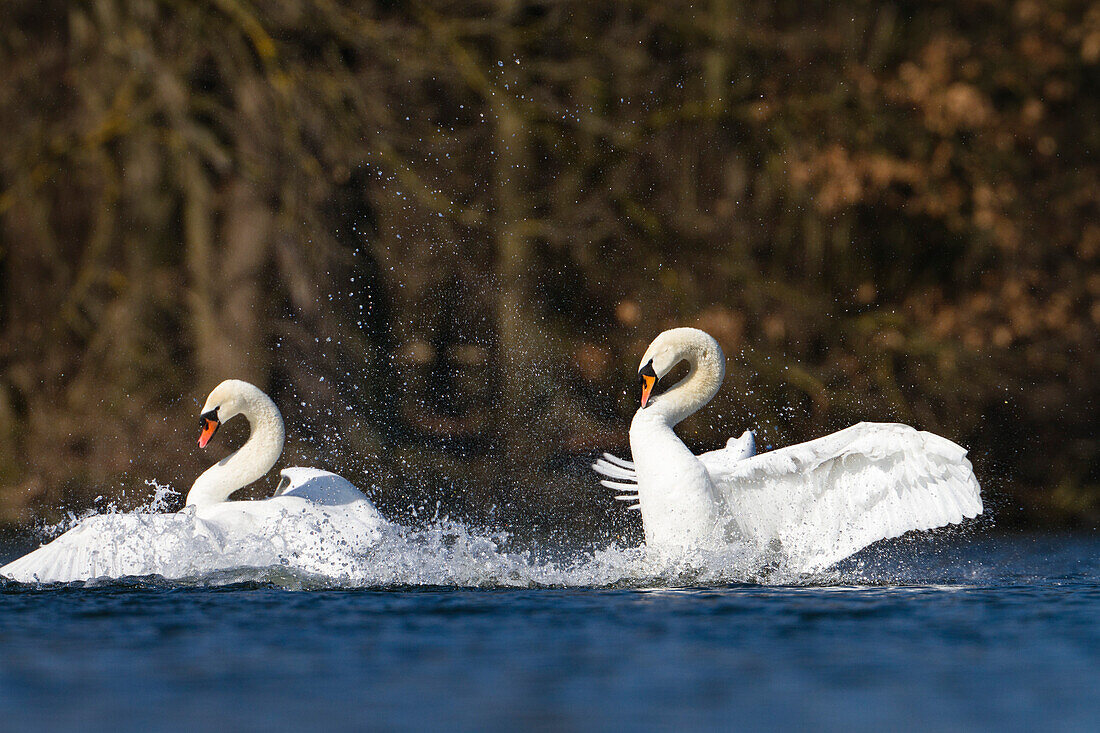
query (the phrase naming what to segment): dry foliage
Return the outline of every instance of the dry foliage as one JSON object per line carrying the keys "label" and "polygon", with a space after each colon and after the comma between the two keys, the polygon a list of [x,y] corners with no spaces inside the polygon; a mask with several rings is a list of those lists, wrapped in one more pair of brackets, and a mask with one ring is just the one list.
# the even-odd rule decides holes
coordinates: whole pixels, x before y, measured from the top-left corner
{"label": "dry foliage", "polygon": [[684,425],[688,441],[701,447],[756,426],[765,445],[805,439],[860,419],[906,421],[969,445],[986,488],[1078,517],[1095,516],[1100,495],[1095,409],[1100,323],[1100,3],[709,2],[356,3],[333,0],[87,0],[9,0],[0,9],[0,293],[0,512],[9,521],[129,488],[135,502],[152,476],[185,490],[204,462],[191,448],[197,403],[220,378],[239,375],[267,386],[286,411],[293,454],[345,472],[398,510],[441,499],[453,514],[534,525],[632,528],[585,476],[583,456],[600,447],[624,449],[637,354],[664,327],[694,323],[718,337],[731,357],[726,389],[711,408]]}

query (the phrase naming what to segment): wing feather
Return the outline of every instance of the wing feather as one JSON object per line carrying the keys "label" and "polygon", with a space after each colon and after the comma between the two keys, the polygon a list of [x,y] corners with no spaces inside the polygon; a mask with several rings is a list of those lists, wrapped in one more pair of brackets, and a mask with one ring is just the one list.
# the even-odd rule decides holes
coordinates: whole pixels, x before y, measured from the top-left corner
{"label": "wing feather", "polygon": [[610,489],[618,491],[624,491],[638,493],[638,488],[637,484],[612,481],[607,479],[599,481],[602,485]]}
{"label": "wing feather", "polygon": [[813,441],[739,460],[724,450],[714,451],[700,456],[731,518],[727,532],[767,546],[778,540],[787,556],[806,570],[822,569],[878,540],[901,535],[910,530],[935,528],[977,516],[983,510],[979,487],[964,449],[944,438],[899,424],[863,423]]}
{"label": "wing feather", "polygon": [[632,468],[628,468],[601,458],[594,462],[591,467],[598,473],[613,479],[626,480],[636,482],[637,478],[636,471]]}
{"label": "wing feather", "polygon": [[631,471],[635,471],[635,464],[631,461],[625,459],[621,459],[609,453],[604,452],[601,457],[606,461],[620,467]]}

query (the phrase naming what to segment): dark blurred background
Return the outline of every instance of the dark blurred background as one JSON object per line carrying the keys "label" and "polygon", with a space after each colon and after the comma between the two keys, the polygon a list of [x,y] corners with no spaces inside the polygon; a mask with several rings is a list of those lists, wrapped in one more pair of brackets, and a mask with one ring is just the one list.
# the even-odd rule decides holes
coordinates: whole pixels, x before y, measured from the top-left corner
{"label": "dark blurred background", "polygon": [[[717,337],[730,359],[725,389],[680,431],[693,448],[711,448],[752,426],[762,447],[802,441],[860,420],[904,421],[967,446],[998,526],[1094,525],[1100,512],[1096,402],[1100,364],[1100,3],[1094,2],[528,2],[342,2],[338,0],[8,0],[0,5],[0,524],[11,530],[113,500],[123,508],[148,501],[153,478],[184,493],[205,465],[241,443],[246,428],[232,423],[206,453],[195,448],[200,403],[220,379],[239,376],[267,388],[288,419],[287,466],[298,461],[340,471],[400,518],[447,515],[489,525],[594,538],[638,535],[638,525],[587,472],[588,459],[604,448],[625,455],[640,353],[662,328],[694,324]],[[272,479],[250,493],[270,494]]]}

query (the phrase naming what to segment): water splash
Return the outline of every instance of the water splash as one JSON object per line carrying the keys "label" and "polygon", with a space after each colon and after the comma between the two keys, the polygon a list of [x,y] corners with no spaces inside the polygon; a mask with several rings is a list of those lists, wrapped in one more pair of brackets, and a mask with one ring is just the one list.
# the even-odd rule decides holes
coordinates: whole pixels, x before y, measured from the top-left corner
{"label": "water splash", "polygon": [[159,513],[168,512],[171,506],[175,504],[175,499],[181,496],[180,492],[173,489],[169,485],[160,483],[153,479],[146,479],[144,484],[154,489],[154,494],[148,503],[138,508],[138,511],[154,513]]}
{"label": "water splash", "polygon": [[[74,528],[86,520],[99,515],[120,515],[128,512],[120,504],[119,500],[108,500],[102,495],[93,500],[93,506],[78,512],[68,510],[65,517],[59,521],[52,523],[40,521],[34,525],[34,535],[43,540],[51,540]],[[132,510],[136,513],[164,513],[169,512],[175,501],[181,494],[169,485],[160,483],[154,479],[146,479],[143,483],[153,489],[153,496]]]}
{"label": "water splash", "polygon": [[[176,494],[169,487],[152,484],[157,491],[141,512],[106,511],[80,520],[67,536],[80,538],[80,561],[112,569],[86,585],[141,582],[189,586],[218,586],[241,583],[258,583],[291,589],[350,588],[401,588],[424,586],[495,588],[663,588],[741,584],[790,585],[878,585],[919,580],[920,572],[906,572],[913,543],[894,543],[867,558],[848,561],[824,573],[807,574],[786,565],[781,554],[732,545],[720,551],[699,551],[671,558],[638,547],[611,546],[583,551],[539,546],[520,548],[506,532],[474,529],[460,522],[435,517],[417,528],[385,523],[375,531],[365,532],[354,507],[320,508],[280,513],[261,523],[228,535],[211,530],[191,509],[176,513],[157,512]],[[930,578],[925,572],[925,582],[944,580],[943,572]],[[919,543],[930,554],[935,545],[926,540]],[[889,558],[902,558],[901,566]]]}

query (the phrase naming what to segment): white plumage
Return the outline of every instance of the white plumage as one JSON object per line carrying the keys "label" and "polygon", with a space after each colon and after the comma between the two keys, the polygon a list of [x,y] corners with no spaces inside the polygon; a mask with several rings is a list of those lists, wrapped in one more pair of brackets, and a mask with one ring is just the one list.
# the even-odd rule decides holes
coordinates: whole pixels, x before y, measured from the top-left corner
{"label": "white plumage", "polygon": [[284,437],[283,420],[275,404],[254,385],[229,379],[213,390],[204,408],[204,444],[220,423],[240,413],[247,417],[253,429],[245,446],[208,469],[193,484],[184,510],[175,514],[140,512],[91,516],[48,544],[0,568],[0,575],[22,582],[66,582],[149,575],[178,579],[220,570],[282,566],[306,572],[333,574],[351,570],[356,560],[374,544],[386,522],[366,496],[341,476],[315,468],[284,468],[274,497],[255,501],[228,501],[231,494],[267,474],[282,452]]}
{"label": "white plumage", "polygon": [[301,496],[285,495],[262,500],[225,502],[204,507],[189,507],[178,513],[134,512],[98,515],[87,518],[60,537],[0,569],[0,575],[22,582],[45,583],[155,575],[168,579],[200,577],[213,572],[247,568],[283,567],[301,572],[333,577],[354,573],[363,556],[375,545],[386,522],[368,500],[336,504],[319,504]]}
{"label": "white plumage", "polygon": [[729,441],[726,448],[694,456],[673,433],[673,425],[711,400],[722,380],[724,358],[715,340],[694,329],[675,329],[659,336],[642,359],[642,368],[650,367],[660,377],[684,359],[692,366],[686,378],[636,412],[630,433],[634,464],[606,454],[592,468],[611,479],[601,482],[639,503],[648,545],[664,553],[710,548],[741,541],[760,550],[777,549],[792,569],[808,572],[821,570],[879,540],[956,523],[979,515],[983,509],[979,486],[963,448],[942,437],[899,424],[861,423],[813,441],[755,455],[751,431]]}

